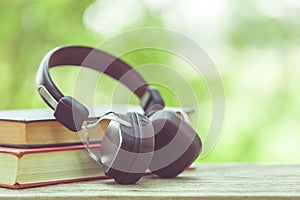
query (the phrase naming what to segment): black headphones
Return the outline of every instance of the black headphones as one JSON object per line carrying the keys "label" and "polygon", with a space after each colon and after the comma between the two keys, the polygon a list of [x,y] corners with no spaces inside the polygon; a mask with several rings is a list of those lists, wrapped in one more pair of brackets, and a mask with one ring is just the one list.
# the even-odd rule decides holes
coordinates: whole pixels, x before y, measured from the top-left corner
{"label": "black headphones", "polygon": [[[59,122],[72,131],[86,131],[100,121],[104,119],[110,120],[101,143],[100,152],[100,156],[90,155],[98,162],[103,164],[104,171],[106,175],[114,178],[117,183],[124,184],[132,184],[138,181],[143,175],[148,168],[160,177],[170,178],[175,177],[185,169],[197,158],[201,151],[202,145],[200,138],[193,128],[179,115],[173,111],[165,110],[163,100],[157,89],[150,87],[140,74],[128,64],[116,57],[100,50],[81,46],[68,46],[54,49],[46,54],[41,63],[37,74],[36,81],[37,88],[40,95],[47,104],[55,111],[54,115]],[[89,112],[87,108],[75,99],[69,96],[64,96],[55,85],[50,76],[49,69],[58,66],[80,66],[92,69],[110,76],[126,85],[140,100],[141,106],[145,112],[144,115],[134,112],[130,112],[125,115],[113,113],[108,113],[102,116],[98,121],[91,124],[88,123]]]}

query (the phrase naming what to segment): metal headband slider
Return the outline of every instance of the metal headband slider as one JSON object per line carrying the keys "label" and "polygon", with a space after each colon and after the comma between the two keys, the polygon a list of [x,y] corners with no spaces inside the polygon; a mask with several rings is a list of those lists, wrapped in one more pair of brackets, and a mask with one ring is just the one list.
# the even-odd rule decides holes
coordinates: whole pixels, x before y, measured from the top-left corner
{"label": "metal headband slider", "polygon": [[45,87],[46,86],[41,85],[40,84],[37,88],[40,95],[53,109],[56,109],[58,104],[58,103],[55,99]]}

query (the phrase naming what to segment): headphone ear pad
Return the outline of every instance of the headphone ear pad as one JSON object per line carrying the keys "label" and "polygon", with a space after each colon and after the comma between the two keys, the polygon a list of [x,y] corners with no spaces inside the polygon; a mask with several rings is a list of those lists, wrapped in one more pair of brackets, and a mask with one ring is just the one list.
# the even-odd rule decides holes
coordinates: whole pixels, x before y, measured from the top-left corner
{"label": "headphone ear pad", "polygon": [[[154,148],[154,130],[152,124],[149,119],[142,115],[137,113],[132,112],[125,115],[119,115],[120,118],[129,122],[132,126],[131,128],[127,127],[121,125],[119,130],[115,131],[110,131],[109,126],[106,132],[101,145],[101,160],[103,164],[104,170],[106,175],[112,177],[117,183],[122,184],[132,184],[138,181],[143,176],[147,169],[152,159]],[[112,144],[116,137],[119,137],[118,144]],[[119,132],[120,136],[116,136],[119,134],[115,132]]]}
{"label": "headphone ear pad", "polygon": [[153,114],[150,118],[152,122],[154,128],[155,136],[155,151],[149,168],[152,172],[160,177],[165,178],[170,178],[175,177],[187,168],[197,158],[200,153],[202,148],[202,144],[200,139],[198,135],[195,131],[187,122],[182,119],[175,113],[171,111],[161,110]]}

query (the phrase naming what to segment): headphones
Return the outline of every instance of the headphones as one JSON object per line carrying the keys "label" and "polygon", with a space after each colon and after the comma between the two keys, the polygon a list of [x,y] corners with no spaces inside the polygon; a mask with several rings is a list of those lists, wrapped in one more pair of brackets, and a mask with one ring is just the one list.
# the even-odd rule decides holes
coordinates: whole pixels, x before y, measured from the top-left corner
{"label": "headphones", "polygon": [[[197,158],[201,151],[202,145],[200,138],[196,132],[182,116],[175,112],[164,109],[164,102],[158,90],[150,86],[138,72],[128,64],[119,58],[97,49],[81,46],[67,46],[56,48],[48,52],[43,59],[38,70],[36,80],[37,90],[44,101],[55,111],[54,115],[57,120],[66,127],[73,132],[84,131],[87,135],[88,129],[94,126],[103,120],[108,120],[110,121],[106,128],[104,136],[101,142],[100,151],[97,155],[93,154],[88,150],[91,157],[103,165],[105,175],[112,177],[118,184],[132,184],[137,182],[143,176],[148,168],[155,174],[163,178],[170,178],[175,177],[183,171]],[[111,112],[103,115],[97,121],[92,123],[88,121],[89,117],[89,112],[87,108],[74,98],[69,96],[64,96],[56,86],[50,76],[49,69],[57,66],[79,66],[89,68],[105,74],[121,82],[126,86],[140,99],[140,103],[145,113],[130,112],[126,114],[119,114]]]}

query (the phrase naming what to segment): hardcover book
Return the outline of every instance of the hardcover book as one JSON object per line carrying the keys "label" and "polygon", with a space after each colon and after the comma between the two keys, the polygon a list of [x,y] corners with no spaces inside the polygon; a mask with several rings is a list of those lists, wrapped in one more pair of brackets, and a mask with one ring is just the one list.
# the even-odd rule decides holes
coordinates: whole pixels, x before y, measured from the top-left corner
{"label": "hardcover book", "polygon": [[92,160],[85,151],[85,147],[82,145],[76,145],[72,146],[27,149],[17,148],[0,147],[0,187],[13,188],[15,189],[63,183],[87,180],[105,179],[109,178],[105,176],[101,165]]}
{"label": "hardcover book", "polygon": [[[37,147],[70,145],[81,144],[78,134],[70,131],[53,118],[53,111],[49,109],[28,109],[26,110],[14,110],[0,111],[0,146],[20,147],[25,148]],[[143,112],[140,106],[128,105],[114,105],[113,107],[109,106],[99,106],[95,108],[95,112],[91,116],[100,116],[107,112],[115,110],[118,113],[124,113],[131,111]],[[106,129],[107,123],[101,123],[99,126],[89,130],[92,138],[101,140],[104,134],[104,130]],[[185,110],[188,114],[194,111],[186,108]],[[179,108],[167,108],[175,110]]]}

